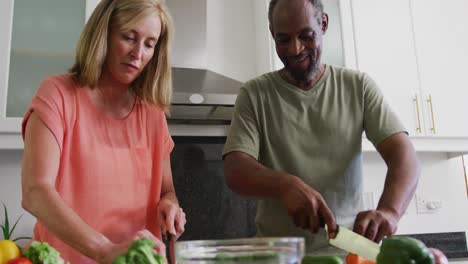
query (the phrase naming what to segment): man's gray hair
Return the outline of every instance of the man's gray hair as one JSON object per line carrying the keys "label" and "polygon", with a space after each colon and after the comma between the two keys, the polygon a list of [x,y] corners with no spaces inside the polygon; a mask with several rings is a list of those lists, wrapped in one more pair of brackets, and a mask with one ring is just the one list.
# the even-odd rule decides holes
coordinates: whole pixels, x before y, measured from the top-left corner
{"label": "man's gray hair", "polygon": [[[319,20],[319,22],[324,11],[322,0],[308,0],[312,5],[317,12],[316,16]],[[272,24],[272,18],[274,9],[276,5],[279,0],[271,0],[269,6],[268,13],[268,17],[270,25]],[[290,0],[286,0],[288,1]]]}

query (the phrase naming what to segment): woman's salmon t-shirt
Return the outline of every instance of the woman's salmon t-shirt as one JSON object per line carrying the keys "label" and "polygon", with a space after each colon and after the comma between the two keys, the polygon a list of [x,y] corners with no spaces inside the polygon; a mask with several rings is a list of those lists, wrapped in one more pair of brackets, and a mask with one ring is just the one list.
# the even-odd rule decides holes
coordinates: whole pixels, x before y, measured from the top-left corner
{"label": "woman's salmon t-shirt", "polygon": [[[22,126],[23,138],[28,120],[32,112],[38,115],[53,134],[61,151],[60,164],[56,179],[55,186],[63,201],[79,215],[90,226],[114,242],[119,242],[129,239],[139,230],[147,229],[161,239],[156,210],[161,193],[162,171],[163,160],[167,159],[174,145],[169,132],[164,112],[161,108],[150,105],[137,98],[130,114],[125,119],[112,119],[99,112],[92,103],[85,88],[79,86],[72,74],[48,77],[40,85],[24,117]],[[33,239],[47,242],[59,251],[65,260],[75,264],[96,263],[74,250],[52,234],[39,220],[35,226]]]}

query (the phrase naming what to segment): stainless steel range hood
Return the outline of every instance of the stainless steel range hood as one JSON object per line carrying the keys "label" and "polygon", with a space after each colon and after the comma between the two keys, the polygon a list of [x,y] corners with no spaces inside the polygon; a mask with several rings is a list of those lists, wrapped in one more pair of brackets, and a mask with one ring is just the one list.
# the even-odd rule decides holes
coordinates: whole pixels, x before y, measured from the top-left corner
{"label": "stainless steel range hood", "polygon": [[241,82],[206,69],[185,68],[173,67],[173,82],[174,90],[171,108],[171,113],[168,119],[168,124],[222,124],[220,125],[230,124],[233,110],[238,91],[242,84]]}
{"label": "stainless steel range hood", "polygon": [[[235,100],[242,83],[224,75],[228,72],[216,62],[224,58],[213,57],[209,50],[216,49],[219,39],[215,28],[209,26],[216,22],[212,20],[210,25],[207,18],[217,14],[214,7],[219,5],[218,0],[166,0],[167,4],[173,17],[175,32],[172,51],[173,67],[173,98],[170,113],[167,119],[169,124],[225,125],[230,123]],[[214,71],[223,72],[223,75]]]}

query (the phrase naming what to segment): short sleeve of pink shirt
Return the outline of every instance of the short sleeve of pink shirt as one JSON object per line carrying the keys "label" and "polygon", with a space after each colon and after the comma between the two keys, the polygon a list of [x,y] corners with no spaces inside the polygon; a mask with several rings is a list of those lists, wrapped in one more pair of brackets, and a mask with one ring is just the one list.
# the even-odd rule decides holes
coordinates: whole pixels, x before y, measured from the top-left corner
{"label": "short sleeve of pink shirt", "polygon": [[53,78],[49,78],[42,81],[25,115],[22,125],[22,133],[24,138],[26,125],[31,113],[34,111],[46,125],[55,137],[61,150],[62,149],[65,124],[64,112],[66,112],[65,105],[67,99],[72,99],[70,94],[63,94],[68,91],[58,88]]}
{"label": "short sleeve of pink shirt", "polygon": [[[63,201],[79,215],[87,224],[113,241],[120,242],[132,237],[138,230],[147,229],[160,238],[160,233],[156,210],[161,192],[161,185],[163,174],[163,161],[168,158],[174,144],[169,132],[165,115],[161,108],[150,105],[137,98],[131,113],[125,119],[111,119],[100,112],[92,104],[85,88],[79,86],[71,74],[48,77],[40,85],[23,119],[22,129],[24,137],[28,120],[32,112],[38,115],[53,134],[61,151],[60,164],[56,179],[55,186]],[[66,261],[73,263],[95,263],[68,246],[50,232],[39,220],[34,229],[34,239],[47,242],[57,248]]]}

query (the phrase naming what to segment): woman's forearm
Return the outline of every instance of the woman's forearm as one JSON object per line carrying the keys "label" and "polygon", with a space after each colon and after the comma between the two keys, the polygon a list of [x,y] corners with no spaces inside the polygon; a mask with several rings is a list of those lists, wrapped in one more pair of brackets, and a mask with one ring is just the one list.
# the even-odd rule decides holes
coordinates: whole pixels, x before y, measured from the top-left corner
{"label": "woman's forearm", "polygon": [[160,200],[165,199],[167,199],[177,204],[178,204],[178,200],[176,194],[174,186],[173,181],[170,162],[170,158],[168,156],[163,162],[162,167],[163,165],[162,182]]}
{"label": "woman's forearm", "polygon": [[166,199],[170,200],[170,201],[175,203],[178,204],[178,200],[176,194],[174,190],[170,191],[167,191],[161,194],[161,198],[159,199],[163,200],[161,199]]}
{"label": "woman's forearm", "polygon": [[69,207],[63,201],[53,186],[47,185],[31,187],[23,191],[23,199],[22,203],[24,208],[33,215],[48,229],[57,237],[70,246],[81,253],[95,260],[102,259],[112,245],[111,241],[103,235],[92,228],[87,224]]}

